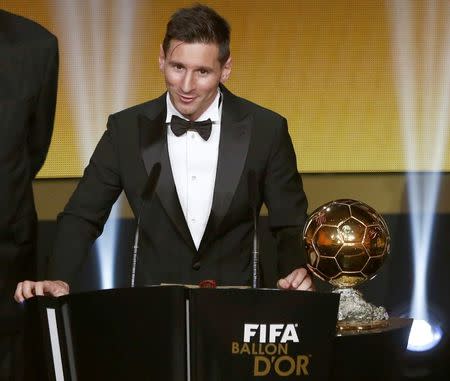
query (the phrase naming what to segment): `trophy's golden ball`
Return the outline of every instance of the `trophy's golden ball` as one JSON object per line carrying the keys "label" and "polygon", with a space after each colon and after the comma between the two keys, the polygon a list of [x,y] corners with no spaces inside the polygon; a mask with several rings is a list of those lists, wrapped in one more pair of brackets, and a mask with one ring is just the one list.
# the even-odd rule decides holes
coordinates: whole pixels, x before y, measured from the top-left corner
{"label": "trophy's golden ball", "polygon": [[306,251],[308,268],[319,278],[338,288],[353,287],[374,277],[388,256],[390,249],[390,234],[386,223],[380,214],[367,204],[359,201],[348,199],[342,199],[329,202],[316,209],[309,217],[304,228],[303,235]]}

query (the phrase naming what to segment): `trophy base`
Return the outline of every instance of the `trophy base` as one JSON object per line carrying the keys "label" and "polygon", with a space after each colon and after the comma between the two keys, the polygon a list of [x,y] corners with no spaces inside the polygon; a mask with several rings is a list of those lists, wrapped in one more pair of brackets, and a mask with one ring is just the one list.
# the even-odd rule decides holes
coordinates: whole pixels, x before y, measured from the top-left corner
{"label": "trophy base", "polygon": [[338,319],[337,328],[338,332],[347,331],[363,331],[377,329],[386,327],[390,324],[388,321],[389,317],[384,307],[377,307],[372,304],[365,301],[360,292],[352,288],[341,288],[333,290],[334,293],[340,294],[340,300],[338,314]]}
{"label": "trophy base", "polygon": [[338,332],[351,331],[364,331],[384,328],[389,326],[389,320],[384,320],[362,321],[347,321],[338,321],[336,326]]}

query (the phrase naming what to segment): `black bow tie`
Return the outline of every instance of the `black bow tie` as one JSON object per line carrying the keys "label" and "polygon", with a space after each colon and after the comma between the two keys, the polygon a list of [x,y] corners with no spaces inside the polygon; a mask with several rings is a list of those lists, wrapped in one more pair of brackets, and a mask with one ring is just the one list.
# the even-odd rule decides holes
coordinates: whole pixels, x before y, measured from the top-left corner
{"label": "black bow tie", "polygon": [[205,141],[208,140],[211,134],[212,122],[210,119],[203,121],[194,122],[183,119],[175,115],[173,115],[171,119],[170,126],[173,133],[177,136],[181,136],[189,130],[196,130],[199,134]]}

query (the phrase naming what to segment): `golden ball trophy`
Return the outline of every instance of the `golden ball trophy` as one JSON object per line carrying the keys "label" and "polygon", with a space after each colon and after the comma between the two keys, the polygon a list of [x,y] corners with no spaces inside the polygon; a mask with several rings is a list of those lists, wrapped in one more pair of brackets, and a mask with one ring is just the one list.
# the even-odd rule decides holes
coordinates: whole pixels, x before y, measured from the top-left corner
{"label": "golden ball trophy", "polygon": [[316,209],[310,216],[306,222],[303,234],[307,258],[307,266],[318,278],[329,283],[334,287],[333,291],[340,294],[337,329],[342,330],[366,330],[388,326],[388,315],[384,307],[377,307],[365,301],[362,296],[354,287],[373,278],[389,255],[390,247],[390,235],[385,221],[374,209],[364,203],[349,199],[340,199],[325,204]]}

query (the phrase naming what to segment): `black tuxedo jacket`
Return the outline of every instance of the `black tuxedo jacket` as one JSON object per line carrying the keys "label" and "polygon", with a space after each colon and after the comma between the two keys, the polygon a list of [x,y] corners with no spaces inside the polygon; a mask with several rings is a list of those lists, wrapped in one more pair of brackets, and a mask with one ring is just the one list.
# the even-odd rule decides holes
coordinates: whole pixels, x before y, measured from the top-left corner
{"label": "black tuxedo jacket", "polygon": [[[268,208],[271,229],[282,232],[278,250],[280,275],[285,274],[302,263],[299,228],[305,223],[307,203],[297,169],[295,155],[288,132],[286,120],[277,114],[231,94],[226,88],[222,87],[223,97],[223,109],[216,179],[211,213],[198,252],[195,247],[178,199],[170,165],[167,143],[165,94],[159,98],[110,116],[107,130],[101,139],[77,188],[64,211],[59,217],[55,251],[50,263],[50,278],[71,281],[93,242],[101,232],[112,205],[123,189],[136,217],[141,214],[140,245],[137,266],[136,282],[140,284],[179,283],[195,284],[205,279],[214,279],[221,285],[249,285],[251,277],[252,216],[249,197],[256,198],[259,209],[264,201]],[[145,186],[149,172],[155,163],[161,163],[161,172],[154,196],[150,202],[142,202],[141,194]],[[259,186],[259,193],[248,195],[248,173],[251,169],[255,172]],[[285,233],[289,227],[294,228],[294,236]]]}
{"label": "black tuxedo jacket", "polygon": [[13,292],[18,281],[36,276],[32,270],[36,260],[34,256],[36,218],[32,190],[32,181],[44,162],[50,142],[53,126],[57,86],[58,62],[58,50],[56,38],[41,26],[22,17],[0,10],[0,292],[6,292],[11,305]]}

